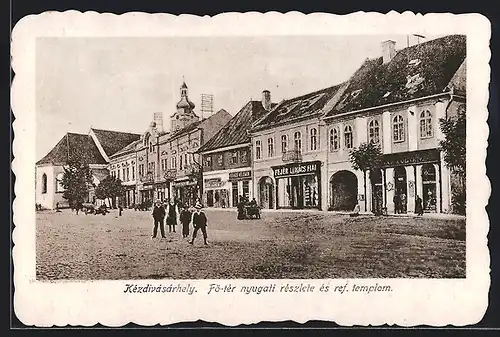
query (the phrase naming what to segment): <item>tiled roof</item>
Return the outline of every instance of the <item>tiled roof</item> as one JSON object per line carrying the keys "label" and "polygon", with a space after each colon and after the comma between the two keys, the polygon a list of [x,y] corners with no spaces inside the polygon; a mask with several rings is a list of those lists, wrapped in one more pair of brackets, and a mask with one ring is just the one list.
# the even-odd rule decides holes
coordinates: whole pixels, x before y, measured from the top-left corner
{"label": "tiled roof", "polygon": [[286,123],[295,120],[311,118],[317,116],[321,113],[323,108],[337,93],[342,87],[344,83],[343,83],[323,89],[287,100],[285,100],[272,109],[269,113],[259,120],[256,123],[252,128],[256,129],[272,127]]}
{"label": "tiled roof", "polygon": [[135,151],[137,145],[141,143],[141,141],[140,139],[131,143],[111,156],[109,157],[112,158],[131,152]]}
{"label": "tiled roof", "polygon": [[169,138],[170,139],[174,138],[181,135],[186,134],[196,129],[201,124],[203,120],[199,121],[197,121],[190,124],[178,130],[172,132]]}
{"label": "tiled roof", "polygon": [[93,131],[107,155],[110,156],[122,149],[126,146],[140,138],[139,134],[121,132],[105,130],[95,129],[90,129]]}
{"label": "tiled roof", "polygon": [[349,85],[336,106],[326,116],[331,116],[341,113],[414,99],[441,93],[445,90],[450,81],[465,59],[466,55],[466,37],[462,35],[450,35],[399,50],[390,62],[383,64],[382,57],[366,60],[362,66],[355,72],[349,81]]}
{"label": "tiled roof", "polygon": [[89,164],[107,164],[93,140],[90,136],[85,134],[67,133],[54,147],[46,156],[39,160],[36,164],[39,165],[43,164],[62,165],[66,164],[70,160],[81,158]]}
{"label": "tiled roof", "polygon": [[233,117],[209,140],[196,152],[202,152],[216,149],[250,142],[250,138],[246,132],[250,129],[253,121],[255,121],[255,117],[264,113],[265,111],[260,101],[250,101]]}

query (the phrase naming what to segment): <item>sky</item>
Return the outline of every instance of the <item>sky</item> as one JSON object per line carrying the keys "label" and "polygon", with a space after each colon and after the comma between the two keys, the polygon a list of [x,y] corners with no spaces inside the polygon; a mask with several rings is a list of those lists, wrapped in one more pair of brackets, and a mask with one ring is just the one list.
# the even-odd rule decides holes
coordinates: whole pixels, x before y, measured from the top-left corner
{"label": "sky", "polygon": [[[180,98],[180,87],[184,79],[189,88],[189,98],[196,105],[195,112],[201,117],[201,93],[214,95],[214,111],[224,109],[234,116],[250,99],[260,100],[264,89],[270,90],[272,101],[277,102],[341,83],[349,78],[366,59],[382,56],[381,42],[389,39],[396,41],[396,49],[407,47],[407,36],[399,35],[387,36],[367,35],[362,36],[291,36],[269,37],[189,37],[115,38],[38,38],[36,48],[36,150],[37,160],[43,157],[67,132],[88,133],[91,127],[126,132],[143,133],[149,125],[155,112],[163,112],[164,130],[170,130],[169,116],[175,112],[175,106]],[[417,44],[417,39],[413,36],[409,40],[410,45]],[[423,42],[432,38],[428,36]]]}

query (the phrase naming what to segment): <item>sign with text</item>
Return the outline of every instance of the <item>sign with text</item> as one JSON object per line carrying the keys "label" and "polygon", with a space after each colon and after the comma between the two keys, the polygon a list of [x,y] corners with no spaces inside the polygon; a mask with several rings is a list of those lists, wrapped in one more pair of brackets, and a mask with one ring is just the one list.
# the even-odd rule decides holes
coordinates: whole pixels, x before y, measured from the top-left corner
{"label": "sign with text", "polygon": [[229,180],[247,180],[251,179],[252,176],[251,171],[241,171],[237,172],[230,172],[229,175]]}
{"label": "sign with text", "polygon": [[317,161],[314,162],[310,162],[290,164],[283,166],[273,167],[274,177],[279,178],[291,176],[307,175],[319,173],[321,162]]}

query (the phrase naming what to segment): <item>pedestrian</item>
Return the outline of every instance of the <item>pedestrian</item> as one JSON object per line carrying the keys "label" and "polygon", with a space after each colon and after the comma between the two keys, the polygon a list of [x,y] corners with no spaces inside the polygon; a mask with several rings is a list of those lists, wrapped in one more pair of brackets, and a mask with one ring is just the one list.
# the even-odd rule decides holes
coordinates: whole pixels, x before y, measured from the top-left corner
{"label": "pedestrian", "polygon": [[172,198],[167,206],[166,211],[167,221],[166,219],[167,224],[169,227],[169,232],[176,232],[176,226],[179,221],[179,210],[177,205]]}
{"label": "pedestrian", "polygon": [[237,219],[240,220],[244,219],[244,203],[243,198],[240,194],[239,199],[239,201],[237,206],[238,212]]}
{"label": "pedestrian", "polygon": [[193,224],[194,228],[192,239],[192,240],[188,243],[193,244],[197,234],[198,230],[201,230],[203,235],[204,241],[204,245],[207,245],[207,233],[206,229],[207,225],[207,218],[205,214],[202,209],[203,208],[201,204],[197,203],[195,206],[195,210],[193,214],[192,213],[191,223]]}
{"label": "pedestrian", "polygon": [[417,194],[416,198],[415,213],[420,216],[423,215],[423,207],[422,200]]}
{"label": "pedestrian", "polygon": [[59,202],[56,202],[56,212],[61,212],[60,208],[59,207]]}
{"label": "pedestrian", "polygon": [[120,205],[119,206],[119,216],[122,216],[123,207]]}
{"label": "pedestrian", "polygon": [[393,202],[395,209],[395,214],[399,214],[400,212],[400,204],[399,195],[396,193],[393,198]]}
{"label": "pedestrian", "polygon": [[189,227],[191,220],[192,214],[189,210],[187,205],[185,204],[183,205],[182,206],[182,210],[180,214],[180,221],[182,225],[182,230],[183,238],[187,238],[189,235]]}
{"label": "pedestrian", "polygon": [[158,228],[158,226],[160,227],[160,231],[163,239],[164,237],[165,239],[164,221],[165,213],[165,209],[164,209],[159,201],[157,201],[154,208],[153,209],[152,215],[154,220],[154,227],[153,232],[152,239],[156,237]]}
{"label": "pedestrian", "polygon": [[400,197],[401,203],[401,207],[400,209],[403,214],[406,214],[407,212],[407,205],[406,194],[404,193],[402,193]]}

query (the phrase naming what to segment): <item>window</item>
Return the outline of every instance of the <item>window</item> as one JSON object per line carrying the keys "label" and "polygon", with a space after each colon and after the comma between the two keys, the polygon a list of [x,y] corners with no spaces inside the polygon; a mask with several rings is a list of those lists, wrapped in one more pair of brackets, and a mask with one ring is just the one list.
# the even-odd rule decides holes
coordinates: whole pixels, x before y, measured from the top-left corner
{"label": "window", "polygon": [[369,124],[369,139],[371,142],[378,143],[380,142],[380,129],[378,120],[371,120]]}
{"label": "window", "polygon": [[256,160],[261,159],[261,142],[262,141],[258,140],[256,142]]}
{"label": "window", "polygon": [[310,131],[310,150],[313,151],[317,150],[318,146],[318,141],[317,130],[316,128],[312,128]]}
{"label": "window", "polygon": [[139,167],[139,175],[142,176],[144,175],[144,164],[140,164]]}
{"label": "window", "polygon": [[354,148],[353,147],[353,133],[352,128],[350,125],[346,125],[344,129],[344,142],[345,148],[350,149]]}
{"label": "window", "polygon": [[132,173],[132,180],[135,180],[135,168],[133,165],[131,169]]}
{"label": "window", "polygon": [[281,151],[282,153],[286,153],[288,149],[288,139],[287,135],[282,135],[281,138]]}
{"label": "window", "polygon": [[396,115],[393,119],[393,141],[396,142],[403,142],[405,139],[404,120],[402,116],[400,115]]}
{"label": "window", "polygon": [[47,192],[47,175],[44,173],[42,176],[41,182],[42,188],[42,194],[48,193]]}
{"label": "window", "polygon": [[153,152],[154,146],[153,148],[153,143],[151,142],[149,142],[149,152]]}
{"label": "window", "polygon": [[187,152],[184,156],[184,161],[186,169],[188,165],[189,165],[188,160],[188,155]]}
{"label": "window", "polygon": [[130,168],[126,168],[126,180],[129,181],[130,179],[129,172],[130,174],[129,169]]}
{"label": "window", "polygon": [[161,168],[164,172],[165,168],[165,162],[162,158],[161,163]]}
{"label": "window", "polygon": [[124,182],[126,177],[126,172],[125,168],[123,168],[122,173],[122,177]]}
{"label": "window", "polygon": [[206,156],[205,159],[205,167],[210,168],[212,165],[212,160],[211,156]]}
{"label": "window", "polygon": [[330,130],[330,151],[337,151],[339,148],[339,131],[337,127],[334,127],[334,128]]}
{"label": "window", "polygon": [[243,187],[243,196],[247,198],[248,199],[250,198],[249,191],[249,181],[243,181],[242,185]]}
{"label": "window", "polygon": [[301,152],[302,146],[301,133],[298,131],[294,133],[294,150],[300,152]]}
{"label": "window", "polygon": [[238,154],[236,151],[232,153],[232,164],[237,164],[238,158]]}
{"label": "window", "polygon": [[60,172],[56,177],[56,193],[59,192],[63,192],[64,190],[64,188],[61,183],[64,175],[64,173]]}
{"label": "window", "polygon": [[268,138],[268,157],[273,157],[274,155],[274,139],[272,138]]}
{"label": "window", "polygon": [[221,154],[217,156],[217,162],[220,167],[224,166],[223,165],[223,155]]}
{"label": "window", "polygon": [[421,112],[420,117],[420,138],[429,138],[433,137],[432,119],[432,115],[430,111],[426,110]]}
{"label": "window", "polygon": [[181,154],[179,157],[179,170],[182,170],[183,168],[183,157]]}
{"label": "window", "polygon": [[242,163],[247,163],[248,158],[247,157],[247,151],[244,150],[240,152],[240,158]]}
{"label": "window", "polygon": [[177,164],[176,157],[172,157],[171,159],[172,169],[177,169]]}

